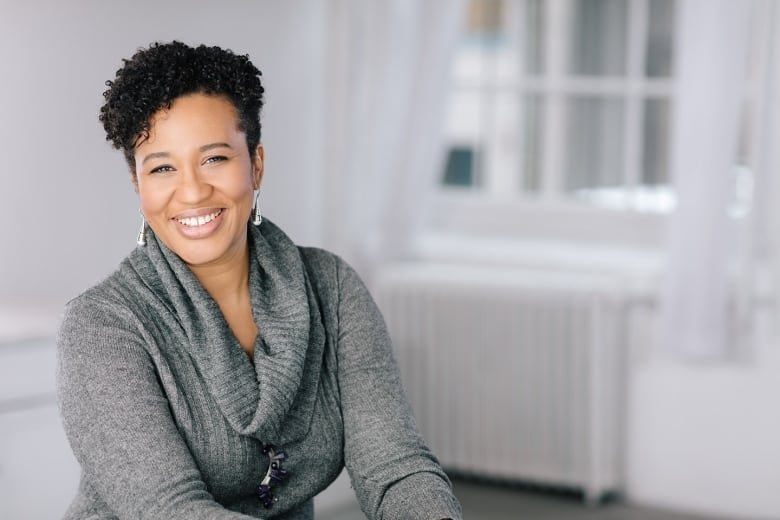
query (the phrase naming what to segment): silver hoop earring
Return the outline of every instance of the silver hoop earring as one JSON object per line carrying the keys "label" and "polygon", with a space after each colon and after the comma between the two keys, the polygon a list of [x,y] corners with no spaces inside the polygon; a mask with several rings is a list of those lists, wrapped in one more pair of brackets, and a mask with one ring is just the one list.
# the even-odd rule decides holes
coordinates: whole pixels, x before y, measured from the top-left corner
{"label": "silver hoop earring", "polygon": [[262,216],[259,203],[259,195],[260,191],[258,189],[255,194],[254,206],[252,213],[253,217],[252,221],[255,226],[261,225],[262,221]]}
{"label": "silver hoop earring", "polygon": [[139,209],[139,213],[141,213],[142,219],[141,226],[136,241],[139,246],[146,246],[146,223],[145,219],[143,215]]}

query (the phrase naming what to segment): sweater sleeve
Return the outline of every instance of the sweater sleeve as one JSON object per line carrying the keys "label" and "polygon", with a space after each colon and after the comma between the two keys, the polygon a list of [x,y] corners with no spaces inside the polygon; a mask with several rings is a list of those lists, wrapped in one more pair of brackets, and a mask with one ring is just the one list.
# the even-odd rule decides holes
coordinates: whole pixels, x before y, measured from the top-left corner
{"label": "sweater sleeve", "polygon": [[120,519],[202,519],[217,520],[248,519],[252,517],[226,510],[210,496],[185,442],[178,432],[169,409],[169,403],[157,380],[155,368],[144,346],[139,327],[130,313],[117,305],[98,301],[82,296],[67,305],[58,337],[58,396],[64,427],[74,453],[82,468],[82,475],[97,492],[104,503]]}
{"label": "sweater sleeve", "polygon": [[449,480],[419,434],[403,392],[399,370],[392,352],[389,336],[383,319],[375,303],[355,271],[339,259],[339,300],[338,373],[345,433],[345,463],[362,509],[369,519],[437,520],[446,518],[461,519],[460,507],[452,492]]}

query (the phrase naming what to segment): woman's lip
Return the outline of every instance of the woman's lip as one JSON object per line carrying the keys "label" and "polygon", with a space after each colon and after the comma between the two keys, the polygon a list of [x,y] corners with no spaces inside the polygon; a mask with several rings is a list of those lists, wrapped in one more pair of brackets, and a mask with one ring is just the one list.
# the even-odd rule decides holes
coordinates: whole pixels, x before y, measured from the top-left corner
{"label": "woman's lip", "polygon": [[[218,230],[221,225],[226,209],[218,210],[219,214],[210,221],[204,224],[195,226],[191,226],[181,223],[179,219],[188,217],[178,217],[178,219],[173,219],[172,222],[179,233],[186,238],[191,239],[198,239],[207,238]],[[213,213],[213,211],[211,212],[201,213],[197,215],[189,215],[189,217],[196,216],[204,216]]]}
{"label": "woman's lip", "polygon": [[176,215],[177,216],[172,217],[173,220],[178,220],[188,218],[204,216],[212,214],[225,209],[223,208],[213,207],[211,208],[202,208],[191,210],[186,211]]}

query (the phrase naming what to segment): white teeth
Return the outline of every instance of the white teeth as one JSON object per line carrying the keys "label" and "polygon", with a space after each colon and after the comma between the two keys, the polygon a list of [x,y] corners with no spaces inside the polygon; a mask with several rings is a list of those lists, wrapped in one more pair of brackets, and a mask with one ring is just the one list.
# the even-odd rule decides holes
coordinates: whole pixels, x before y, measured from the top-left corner
{"label": "white teeth", "polygon": [[190,217],[179,219],[177,219],[180,224],[190,227],[201,226],[211,221],[222,213],[221,209],[211,214],[197,217]]}

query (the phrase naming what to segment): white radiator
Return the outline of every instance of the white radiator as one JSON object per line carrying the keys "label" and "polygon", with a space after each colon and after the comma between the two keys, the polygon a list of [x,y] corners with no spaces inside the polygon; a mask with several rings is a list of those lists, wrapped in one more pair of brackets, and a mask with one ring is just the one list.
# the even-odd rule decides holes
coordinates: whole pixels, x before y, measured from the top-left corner
{"label": "white radiator", "polygon": [[588,500],[597,500],[605,493],[619,490],[621,475],[621,434],[627,305],[630,295],[614,277],[505,269],[422,264],[393,266],[380,273],[373,288],[388,325],[402,371],[405,387],[422,434],[446,468],[464,473],[581,490]]}

